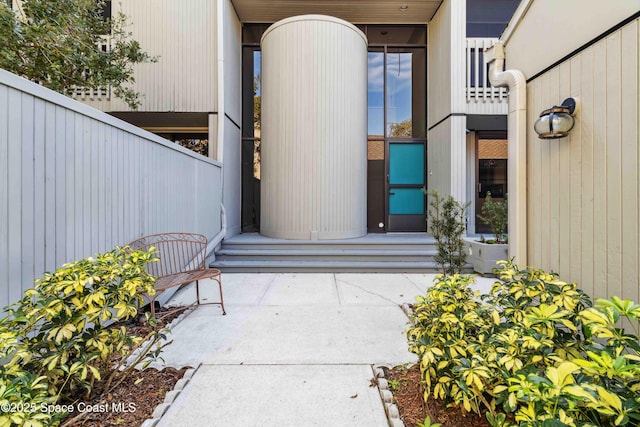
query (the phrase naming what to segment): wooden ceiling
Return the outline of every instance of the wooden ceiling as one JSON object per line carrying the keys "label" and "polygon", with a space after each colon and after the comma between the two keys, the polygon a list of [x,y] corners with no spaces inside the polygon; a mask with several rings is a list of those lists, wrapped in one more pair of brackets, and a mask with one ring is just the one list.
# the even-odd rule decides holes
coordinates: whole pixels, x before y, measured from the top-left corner
{"label": "wooden ceiling", "polygon": [[272,23],[288,17],[307,14],[320,14],[334,16],[355,24],[423,24],[430,21],[443,0],[324,0],[232,0],[241,21],[245,23]]}

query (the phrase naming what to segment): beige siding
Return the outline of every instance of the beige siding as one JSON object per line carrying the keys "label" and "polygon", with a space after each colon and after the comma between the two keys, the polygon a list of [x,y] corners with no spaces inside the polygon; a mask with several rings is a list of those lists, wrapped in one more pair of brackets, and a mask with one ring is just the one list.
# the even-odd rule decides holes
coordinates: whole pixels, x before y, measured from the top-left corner
{"label": "beige siding", "polygon": [[467,196],[466,139],[465,135],[466,119],[463,114],[467,111],[465,82],[466,74],[465,32],[466,10],[464,0],[445,0],[435,16],[428,26],[428,102],[428,169],[427,183],[429,189],[436,189],[443,194],[450,194],[458,200],[465,200]]}
{"label": "beige siding", "polygon": [[[216,76],[216,2],[209,0],[187,0],[181,1],[159,0],[123,0],[114,4],[114,15],[120,6],[131,23],[131,31],[134,37],[149,54],[158,56],[158,63],[140,64],[135,67],[135,89],[144,95],[139,111],[180,112],[188,112],[217,111]],[[112,111],[130,111],[122,101],[112,98],[110,106],[95,106]]]}
{"label": "beige siding", "polygon": [[450,145],[451,133],[451,117],[429,132],[429,136],[427,146],[427,183],[429,190],[435,190],[442,194],[451,194],[451,178],[450,167],[452,154]]}
{"label": "beige siding", "polygon": [[332,239],[356,237],[366,234],[367,104],[367,44],[366,37],[356,28],[342,20],[318,15],[309,15],[282,21],[273,25],[262,37],[262,102],[261,233],[271,237],[295,239]]}
{"label": "beige siding", "polygon": [[227,216],[227,237],[241,233],[241,172],[241,132],[240,125],[242,121],[241,110],[241,78],[242,74],[241,65],[241,24],[230,0],[223,0],[219,7],[222,11],[222,38],[223,56],[217,60],[222,61],[221,67],[223,76],[219,81],[219,105],[223,106],[218,113],[223,127],[221,136],[222,144],[222,159],[225,165],[224,172],[224,204]]}
{"label": "beige siding", "polygon": [[[640,0],[533,0],[522,21],[512,22],[503,36],[506,40],[508,63],[510,67],[517,63],[517,68],[530,77],[555,63],[587,42],[597,37],[640,10]],[[511,29],[515,27],[512,36]]]}
{"label": "beige siding", "polygon": [[242,52],[242,26],[235,12],[232,2],[229,0],[224,0],[223,4],[224,10],[223,18],[224,68],[224,113],[232,119],[236,124],[240,124],[242,119],[241,113],[242,87],[241,83],[242,71],[241,66],[242,60],[241,56]]}
{"label": "beige siding", "polygon": [[[556,270],[564,279],[578,282],[584,290],[596,297],[618,295],[639,301],[639,221],[640,180],[638,88],[639,74],[638,52],[639,44],[639,24],[636,20],[607,37],[528,84],[528,239],[529,263],[537,267]],[[576,116],[576,124],[569,137],[558,140],[540,140],[531,128],[539,113],[569,96],[578,97],[581,103]]]}
{"label": "beige siding", "polygon": [[462,113],[466,112],[465,83],[466,74],[465,31],[466,12],[464,0],[446,0],[442,4],[435,17],[428,25],[428,55],[427,72],[429,96],[428,101],[428,127],[432,127],[451,113]]}

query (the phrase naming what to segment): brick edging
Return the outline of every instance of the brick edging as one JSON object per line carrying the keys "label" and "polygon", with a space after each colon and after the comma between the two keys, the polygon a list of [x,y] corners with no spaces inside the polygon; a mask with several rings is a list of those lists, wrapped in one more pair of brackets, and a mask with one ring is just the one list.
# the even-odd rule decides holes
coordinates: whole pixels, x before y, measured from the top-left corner
{"label": "brick edging", "polygon": [[[185,372],[181,379],[176,382],[172,390],[168,391],[165,396],[163,402],[156,406],[152,414],[151,418],[146,419],[142,424],[141,427],[155,427],[161,418],[168,409],[196,372],[197,368],[188,368]],[[196,308],[192,307],[186,310],[164,327],[164,329],[171,330]],[[147,340],[134,351],[127,359],[126,364],[133,363],[140,353],[141,349],[145,347],[150,340]],[[168,366],[163,366],[163,368],[170,367]]]}
{"label": "brick edging", "polygon": [[387,380],[385,379],[383,367],[375,367],[374,372],[375,378],[382,402],[383,402],[388,421],[390,427],[405,427],[404,423],[400,418],[398,407],[393,402],[393,395],[389,389]]}

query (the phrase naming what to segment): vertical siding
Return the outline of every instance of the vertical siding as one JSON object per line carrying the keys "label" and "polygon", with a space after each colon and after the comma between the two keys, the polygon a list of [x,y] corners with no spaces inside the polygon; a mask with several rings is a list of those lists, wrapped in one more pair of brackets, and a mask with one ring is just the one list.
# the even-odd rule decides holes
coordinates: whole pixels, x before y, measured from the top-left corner
{"label": "vertical siding", "polygon": [[451,172],[450,167],[452,154],[450,144],[452,129],[451,117],[429,132],[429,136],[427,144],[427,183],[429,190],[434,190],[443,195],[451,194]]}
{"label": "vertical siding", "polygon": [[[427,41],[428,43],[427,76],[429,96],[427,97],[428,103],[427,113],[428,117],[427,127],[431,127],[444,118],[452,111],[451,84],[450,76],[452,72],[451,63],[452,32],[451,23],[451,0],[444,0],[434,18],[427,25],[428,33]],[[462,54],[464,57],[464,49],[460,48]],[[467,70],[465,65],[462,70]]]}
{"label": "vertical siding", "polygon": [[366,234],[366,194],[367,131],[366,127],[367,107],[367,44],[363,34],[348,23],[330,17],[309,16],[276,23],[264,34],[262,42],[262,104],[261,233],[274,237],[300,239],[327,239],[357,237]]}
{"label": "vertical siding", "polygon": [[450,194],[457,200],[466,200],[467,173],[474,173],[467,170],[466,158],[467,154],[465,130],[466,130],[466,117],[459,115],[466,112],[466,55],[465,48],[466,2],[459,0],[446,0],[441,5],[435,17],[430,22],[428,26],[428,107],[428,172],[427,181],[429,189],[436,189],[442,194]]}
{"label": "vertical siding", "polygon": [[[235,123],[240,124],[242,120],[241,113],[241,98],[242,87],[241,83],[242,73],[241,66],[242,60],[241,56],[242,52],[241,40],[242,34],[242,26],[235,12],[233,4],[230,0],[220,0],[224,2],[223,36],[224,50],[224,66],[225,98],[224,113],[230,117]],[[236,142],[240,145],[240,139]]]}
{"label": "vertical siding", "polygon": [[[158,63],[139,64],[134,67],[136,81],[132,88],[144,95],[139,111],[184,112],[217,111],[216,83],[217,79],[216,32],[216,1],[206,0],[187,0],[181,1],[159,0],[123,0],[113,3],[114,15],[120,9],[128,18],[133,38],[139,42],[143,50],[158,58]],[[126,104],[112,96],[111,101],[95,101],[88,104],[106,111],[131,111]]]}
{"label": "vertical siding", "polygon": [[[528,238],[529,264],[556,271],[566,280],[577,281],[582,288],[595,297],[616,295],[639,301],[640,217],[640,190],[639,113],[639,23],[635,20],[577,55],[528,84]],[[576,117],[576,124],[569,137],[555,141],[538,139],[531,127],[540,112],[570,96],[579,97],[580,105]]]}
{"label": "vertical siding", "polygon": [[224,86],[218,90],[223,91],[224,105],[224,111],[219,111],[223,126],[222,157],[225,164],[224,173],[224,204],[227,216],[227,237],[241,233],[241,131],[238,125],[242,122],[241,111],[241,78],[242,74],[241,43],[241,24],[235,12],[233,5],[230,0],[223,0],[222,7],[224,11],[223,16],[223,28],[224,62],[223,66],[224,74],[223,78]]}
{"label": "vertical siding", "polygon": [[203,233],[212,238],[220,229],[221,165],[67,98],[0,70],[0,307],[20,298],[24,290],[33,286],[33,280],[67,262],[86,257],[126,243],[141,235],[165,231],[187,231]]}

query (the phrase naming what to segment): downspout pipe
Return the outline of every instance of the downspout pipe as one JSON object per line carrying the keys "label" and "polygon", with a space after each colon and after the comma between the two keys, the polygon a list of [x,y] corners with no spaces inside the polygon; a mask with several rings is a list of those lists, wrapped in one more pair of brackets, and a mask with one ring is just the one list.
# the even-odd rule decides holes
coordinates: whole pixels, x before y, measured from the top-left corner
{"label": "downspout pipe", "polygon": [[508,100],[508,197],[508,216],[509,258],[513,258],[514,262],[527,265],[527,187],[526,182],[527,176],[526,165],[526,80],[522,72],[518,70],[504,70],[505,58],[504,44],[499,42],[485,52],[489,65],[489,80],[494,87],[508,87],[509,91]]}
{"label": "downspout pipe", "polygon": [[222,241],[226,236],[227,227],[227,223],[226,212],[223,204],[221,202],[220,206],[221,210],[221,229],[209,242],[207,248],[207,254],[210,254],[211,258],[211,261],[215,260],[215,250]]}

